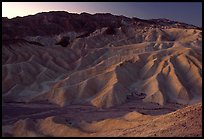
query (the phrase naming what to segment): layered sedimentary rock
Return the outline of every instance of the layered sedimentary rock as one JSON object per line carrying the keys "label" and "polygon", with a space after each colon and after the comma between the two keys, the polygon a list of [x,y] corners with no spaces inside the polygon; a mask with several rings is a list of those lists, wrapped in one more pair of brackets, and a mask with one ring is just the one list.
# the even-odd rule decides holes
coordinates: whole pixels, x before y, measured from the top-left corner
{"label": "layered sedimentary rock", "polygon": [[[127,96],[134,93],[142,92],[146,95],[144,101],[159,103],[161,105],[170,102],[188,104],[201,100],[202,82],[202,41],[201,30],[173,28],[169,29],[149,28],[145,31],[144,29],[135,29],[133,25],[127,28],[123,26],[115,29],[115,34],[111,35],[105,33],[107,27],[97,30],[86,37],[78,38],[72,38],[71,42],[65,48],[57,44],[57,36],[47,37],[29,37],[23,38],[27,41],[18,41],[14,43],[3,45],[2,63],[3,87],[3,98],[5,102],[19,102],[46,101],[58,104],[62,106],[74,103],[81,103],[87,101],[98,107],[110,107],[127,101]],[[31,40],[43,45],[42,46],[34,43],[29,43]],[[48,45],[52,40],[53,44]]]}

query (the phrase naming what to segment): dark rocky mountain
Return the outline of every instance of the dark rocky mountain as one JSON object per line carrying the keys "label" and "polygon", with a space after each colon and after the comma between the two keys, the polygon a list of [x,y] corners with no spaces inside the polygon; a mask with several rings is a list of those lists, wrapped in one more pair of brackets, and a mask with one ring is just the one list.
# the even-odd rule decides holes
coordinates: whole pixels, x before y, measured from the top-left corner
{"label": "dark rocky mountain", "polygon": [[145,20],[137,18],[130,18],[123,16],[119,16],[113,15],[109,13],[100,13],[94,14],[82,13],[80,14],[70,13],[63,11],[52,11],[50,12],[44,12],[33,15],[26,16],[24,17],[16,17],[11,19],[5,18],[7,17],[2,17],[2,32],[3,40],[19,38],[27,36],[43,36],[60,34],[60,33],[72,31],[77,32],[87,32],[89,33],[94,31],[97,29],[104,27],[108,27],[117,28],[121,26],[128,25],[135,25],[139,27],[145,27],[143,26],[152,27],[156,27],[163,26],[168,27],[189,28],[193,28],[197,29],[199,28],[195,26],[168,20],[166,19],[157,19]]}

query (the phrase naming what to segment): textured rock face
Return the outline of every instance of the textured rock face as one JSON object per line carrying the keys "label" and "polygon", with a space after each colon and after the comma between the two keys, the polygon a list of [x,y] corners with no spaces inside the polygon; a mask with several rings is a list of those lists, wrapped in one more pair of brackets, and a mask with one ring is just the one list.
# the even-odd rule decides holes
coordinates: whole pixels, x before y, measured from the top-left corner
{"label": "textured rock face", "polygon": [[97,29],[110,26],[113,27],[119,27],[123,25],[134,24],[137,26],[142,27],[148,26],[157,27],[170,27],[189,28],[200,29],[197,27],[192,25],[188,25],[184,23],[180,23],[175,21],[171,21],[166,19],[162,19],[144,20],[136,18],[129,18],[122,16],[116,16],[108,13],[104,14],[96,14],[92,15],[87,13],[76,14],[70,13],[63,11],[53,11],[47,13],[45,12],[34,15],[32,15],[24,17],[18,17],[11,19],[5,18],[7,17],[2,17],[2,27],[3,39],[14,38],[16,38],[28,36],[39,36],[56,35],[65,32],[69,32],[73,31],[78,32],[91,32]]}
{"label": "textured rock face", "polygon": [[[64,12],[52,12],[48,13],[42,13],[32,16],[10,19],[3,18],[3,35],[10,38],[4,38],[2,52],[3,98],[4,102],[27,102],[46,101],[63,106],[71,104],[88,102],[97,107],[110,107],[127,102],[128,97],[134,97],[133,93],[140,91],[145,95],[143,99],[144,102],[153,102],[162,105],[169,103],[189,104],[201,101],[202,81],[202,31],[193,26],[164,19],[152,20],[131,19],[121,16],[114,16],[110,14],[98,14],[92,15],[84,13],[80,14],[72,14]],[[19,32],[19,28],[32,28],[37,32],[22,29],[23,33]],[[92,24],[96,24],[93,32],[89,30]],[[10,34],[9,29],[16,33],[16,37],[13,33]],[[56,25],[56,32],[52,25]],[[42,25],[46,25],[45,29]]]}
{"label": "textured rock face", "polygon": [[[201,136],[202,126],[201,121],[202,99],[202,30],[194,26],[165,19],[142,20],[137,18],[129,18],[122,16],[116,16],[109,14],[98,14],[92,15],[85,13],[79,14],[72,14],[65,12],[50,12],[24,17],[19,17],[12,19],[2,18],[3,41],[2,50],[2,74],[3,136]],[[194,104],[196,105],[186,107],[186,106]]]}

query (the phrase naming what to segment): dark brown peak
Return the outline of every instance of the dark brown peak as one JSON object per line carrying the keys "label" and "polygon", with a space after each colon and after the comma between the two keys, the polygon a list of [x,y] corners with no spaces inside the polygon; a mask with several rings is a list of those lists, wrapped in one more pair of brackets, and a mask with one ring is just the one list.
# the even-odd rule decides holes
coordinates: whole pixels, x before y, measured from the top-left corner
{"label": "dark brown peak", "polygon": [[85,16],[83,15],[91,16],[93,15],[85,12],[83,12],[79,14],[81,15]]}
{"label": "dark brown peak", "polygon": [[122,20],[130,20],[132,19],[122,15],[114,15],[110,13],[97,13],[93,15],[95,16],[93,17],[100,17],[111,18],[120,20],[124,19]]}
{"label": "dark brown peak", "polygon": [[156,25],[157,23],[157,22],[149,20],[137,18],[135,17],[132,18],[132,19],[135,25],[136,23],[138,27],[139,26],[145,26]]}
{"label": "dark brown peak", "polygon": [[66,11],[50,11],[48,12],[41,12],[34,15],[58,15],[59,17],[59,15],[72,14]]}
{"label": "dark brown peak", "polygon": [[139,21],[143,19],[141,19],[136,17],[132,17],[132,19],[136,21],[139,20]]}
{"label": "dark brown peak", "polygon": [[2,20],[9,20],[9,18],[7,17],[2,17]]}
{"label": "dark brown peak", "polygon": [[75,16],[79,14],[74,13],[70,13],[66,11],[50,11],[48,12],[40,12],[36,14],[19,17],[21,16],[18,16],[10,19],[13,19],[11,20],[24,19],[36,18],[49,16],[64,17]]}
{"label": "dark brown peak", "polygon": [[155,22],[157,25],[167,26],[171,26],[179,28],[193,28],[195,29],[200,28],[194,25],[189,24],[181,22],[168,19],[164,18],[160,18],[158,19],[151,19],[147,21]]}
{"label": "dark brown peak", "polygon": [[148,20],[142,19],[135,17],[133,17],[132,20],[135,21],[144,22],[148,22]]}
{"label": "dark brown peak", "polygon": [[39,13],[35,15],[35,18],[43,17],[46,18],[44,17],[54,18],[52,19],[57,18],[69,18],[76,15],[76,14],[69,13],[65,11],[52,11],[48,12],[45,12]]}
{"label": "dark brown peak", "polygon": [[122,19],[129,19],[127,20],[132,19],[123,15],[113,15]]}
{"label": "dark brown peak", "polygon": [[2,23],[8,23],[10,19],[6,17],[2,17]]}
{"label": "dark brown peak", "polygon": [[156,20],[164,21],[169,22],[167,21],[172,21],[172,20],[165,18],[159,18]]}
{"label": "dark brown peak", "polygon": [[[18,20],[18,19],[23,19],[24,18],[24,16],[16,16],[16,17],[11,18],[11,20]],[[26,15],[25,17],[27,17]],[[29,16],[29,15],[28,15]]]}
{"label": "dark brown peak", "polygon": [[93,15],[104,16],[115,16],[110,13],[96,13]]}
{"label": "dark brown peak", "polygon": [[93,15],[85,12],[81,13],[77,16],[78,19],[83,20],[91,20],[89,19],[93,20],[92,17],[93,19]]}
{"label": "dark brown peak", "polygon": [[164,22],[166,23],[173,22],[171,23],[176,22],[178,21],[175,21],[169,19],[163,18],[160,18],[156,19],[149,19],[149,21],[160,22]]}

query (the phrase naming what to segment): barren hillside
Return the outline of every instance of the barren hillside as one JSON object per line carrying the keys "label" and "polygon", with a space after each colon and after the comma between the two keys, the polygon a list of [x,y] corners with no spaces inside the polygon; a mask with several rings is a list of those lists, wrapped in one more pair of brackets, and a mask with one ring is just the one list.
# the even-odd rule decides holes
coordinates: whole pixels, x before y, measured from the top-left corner
{"label": "barren hillside", "polygon": [[[108,14],[98,14],[92,15],[85,13],[79,15],[63,12],[48,12],[25,17],[19,17],[12,19],[2,18],[3,23],[2,68],[3,124],[6,130],[12,128],[5,136],[9,135],[16,136],[201,136],[201,125],[194,123],[196,128],[189,133],[189,129],[194,127],[182,122],[182,119],[190,120],[195,110],[197,118],[192,118],[197,122],[201,122],[201,104],[197,105],[202,101],[202,30],[197,27],[183,23],[175,22],[166,19],[144,20],[136,18],[130,18]],[[56,108],[61,110],[65,110],[76,105],[79,107],[87,106],[87,113],[94,109],[94,113],[99,110],[108,110],[108,116],[115,110],[122,112],[115,117],[105,116],[103,121],[88,122],[91,118],[77,121],[77,126],[72,127],[65,125],[62,116],[63,111],[57,115],[49,114],[50,108],[57,112]],[[36,112],[39,113],[37,105],[48,106],[49,110],[45,107],[48,114],[37,118],[33,121],[30,111],[31,107],[36,108]],[[13,110],[15,115],[15,106],[21,110],[28,110],[27,116],[20,116],[15,118],[8,113]],[[169,132],[181,128],[181,124],[185,124],[186,129],[173,133]],[[156,116],[153,110],[157,108],[161,110]],[[141,111],[139,108],[141,105],[148,108]],[[128,108],[133,107],[131,111],[126,111],[123,107]],[[173,123],[171,118],[181,120]],[[164,125],[164,123],[168,123],[161,130],[159,127]],[[69,117],[74,118],[75,113],[69,115]],[[146,132],[139,132],[146,129]],[[182,114],[186,112],[186,117]],[[187,107],[189,104],[194,106]],[[29,109],[25,109],[27,105]]]}

